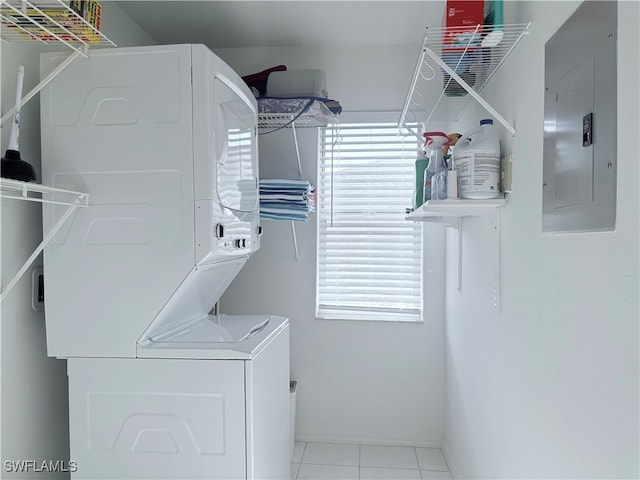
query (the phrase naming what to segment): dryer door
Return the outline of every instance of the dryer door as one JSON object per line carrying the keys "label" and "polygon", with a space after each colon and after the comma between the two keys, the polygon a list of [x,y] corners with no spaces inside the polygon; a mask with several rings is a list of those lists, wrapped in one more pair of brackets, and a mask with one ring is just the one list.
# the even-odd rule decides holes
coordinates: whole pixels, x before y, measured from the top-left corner
{"label": "dryer door", "polygon": [[217,162],[217,191],[218,199],[224,207],[237,212],[252,212],[258,208],[258,193],[257,184],[258,178],[256,120],[254,111],[235,90],[234,86],[223,77],[218,75],[215,77],[216,115],[216,136],[215,155]]}
{"label": "dryer door", "polygon": [[[194,181],[196,193],[196,263],[200,265],[228,259],[232,257],[252,255],[259,247],[258,229],[259,215],[257,128],[257,115],[253,101],[242,88],[231,79],[232,70],[226,72],[219,60],[210,65],[208,75],[200,75],[197,68],[200,63],[194,63],[194,146],[195,158]],[[201,83],[204,77],[206,83]]]}

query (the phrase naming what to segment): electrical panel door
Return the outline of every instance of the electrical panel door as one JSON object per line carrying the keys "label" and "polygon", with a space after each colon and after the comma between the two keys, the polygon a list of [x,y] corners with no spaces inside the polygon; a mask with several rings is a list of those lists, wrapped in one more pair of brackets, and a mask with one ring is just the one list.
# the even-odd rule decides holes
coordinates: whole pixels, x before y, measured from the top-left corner
{"label": "electrical panel door", "polygon": [[611,230],[615,228],[616,178],[616,41],[617,11],[616,2],[589,1],[582,4],[545,46],[545,93],[542,231],[550,233]]}

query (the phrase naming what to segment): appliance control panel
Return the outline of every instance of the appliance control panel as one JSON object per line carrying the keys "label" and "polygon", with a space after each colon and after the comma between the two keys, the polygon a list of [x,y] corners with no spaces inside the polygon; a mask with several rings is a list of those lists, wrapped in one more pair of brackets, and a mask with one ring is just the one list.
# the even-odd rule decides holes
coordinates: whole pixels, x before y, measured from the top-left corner
{"label": "appliance control panel", "polygon": [[196,202],[195,219],[196,263],[209,263],[213,261],[229,259],[234,257],[251,255],[260,248],[259,228],[259,211],[246,212],[232,211],[221,206],[219,202],[204,199]]}
{"label": "appliance control panel", "polygon": [[252,245],[252,236],[237,224],[225,226],[223,223],[218,223],[215,228],[215,234],[218,251],[238,253],[237,252],[245,250],[250,250]]}

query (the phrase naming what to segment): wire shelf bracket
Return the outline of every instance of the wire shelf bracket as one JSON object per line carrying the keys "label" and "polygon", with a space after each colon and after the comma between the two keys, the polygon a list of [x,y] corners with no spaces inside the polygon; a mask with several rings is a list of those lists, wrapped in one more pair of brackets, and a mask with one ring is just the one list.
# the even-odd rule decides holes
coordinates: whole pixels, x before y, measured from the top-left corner
{"label": "wire shelf bracket", "polygon": [[[266,128],[275,129],[271,131],[279,130],[283,128],[291,128],[299,178],[303,178],[300,150],[299,145],[297,131],[298,128],[311,128],[324,127],[336,122],[335,115],[321,102],[317,102],[321,111],[321,115],[309,115],[258,113],[258,128],[262,129]],[[295,263],[299,263],[299,253],[295,221],[290,220]]]}
{"label": "wire shelf bracket", "polygon": [[[68,206],[56,223],[29,257],[0,294],[0,305],[25,273],[63,225],[79,207],[89,207],[89,194],[49,187],[36,184],[1,178],[0,179],[0,198],[4,198],[62,205]],[[33,195],[52,194],[56,197],[70,198],[69,200],[51,199],[44,197],[37,197]]]}
{"label": "wire shelf bracket", "polygon": [[[114,42],[109,39],[94,26],[74,11],[62,0],[0,0],[0,22],[2,27],[0,31],[2,40],[10,43],[39,41],[44,44],[62,43],[74,51],[35,87],[22,98],[21,105],[25,104],[38,93],[65,68],[79,56],[88,57],[89,46],[95,44],[109,46],[117,46]],[[0,124],[4,124],[15,112],[15,106],[1,117]]]}
{"label": "wire shelf bracket", "polygon": [[[523,37],[529,33],[531,22],[527,24],[505,25],[495,26],[477,25],[474,33],[467,35],[467,43],[457,44],[443,44],[443,38],[456,29],[446,28],[427,29],[422,46],[398,124],[399,129],[411,130],[408,123],[427,123],[432,119],[457,121],[473,99],[477,102],[504,126],[515,137],[515,127],[479,94]],[[484,43],[483,33],[497,28],[502,28],[499,41],[490,44]],[[442,88],[437,85],[437,79],[441,82]]]}
{"label": "wire shelf bracket", "polygon": [[496,258],[494,284],[494,308],[500,312],[501,300],[500,296],[501,290],[501,252],[502,248],[501,237],[501,209],[506,203],[506,199],[473,200],[457,199],[450,199],[446,200],[430,200],[407,216],[408,220],[441,224],[457,230],[458,239],[457,280],[457,291],[462,292],[462,266],[463,218],[468,217],[475,217],[482,218],[494,229],[496,246]]}
{"label": "wire shelf bracket", "polygon": [[[73,52],[36,86],[22,98],[21,105],[23,105],[31,99],[37,94],[73,61],[81,55],[78,51]],[[0,120],[0,124],[4,124],[6,120],[11,119],[15,111],[15,106],[5,113]]]}

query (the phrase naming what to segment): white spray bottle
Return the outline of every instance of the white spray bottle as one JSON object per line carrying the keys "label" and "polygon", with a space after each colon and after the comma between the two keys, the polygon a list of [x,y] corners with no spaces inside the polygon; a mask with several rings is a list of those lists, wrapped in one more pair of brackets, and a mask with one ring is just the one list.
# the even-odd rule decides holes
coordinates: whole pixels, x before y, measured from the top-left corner
{"label": "white spray bottle", "polygon": [[443,199],[447,199],[446,188],[446,176],[448,169],[445,161],[442,147],[450,142],[447,134],[440,132],[425,132],[423,137],[427,138],[427,144],[429,148],[429,163],[424,175],[424,201]]}

